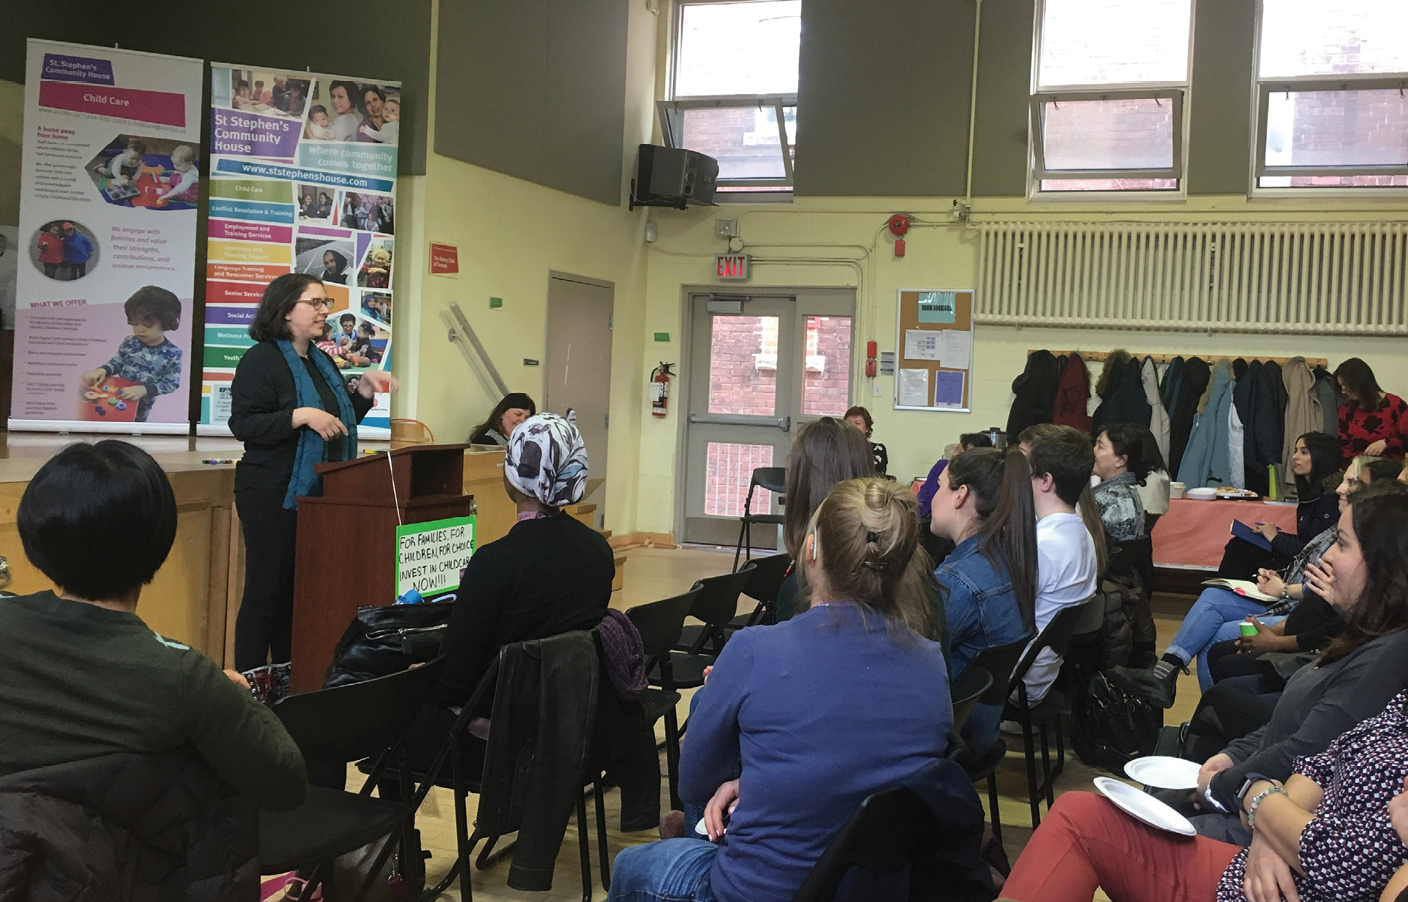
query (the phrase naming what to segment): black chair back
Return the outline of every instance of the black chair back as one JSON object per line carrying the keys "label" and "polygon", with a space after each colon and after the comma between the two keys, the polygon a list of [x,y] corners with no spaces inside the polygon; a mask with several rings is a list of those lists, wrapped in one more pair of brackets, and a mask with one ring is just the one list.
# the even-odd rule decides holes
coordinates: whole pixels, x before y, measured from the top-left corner
{"label": "black chair back", "polygon": [[647,660],[668,654],[679,641],[684,621],[689,614],[700,591],[697,587],[676,597],[632,607],[625,612],[640,634]]}
{"label": "black chair back", "polygon": [[348,762],[376,756],[398,743],[413,723],[431,689],[438,679],[444,659],[437,659],[420,667],[365,681],[286,697],[271,707],[308,761]]}
{"label": "black chair back", "polygon": [[764,467],[754,469],[751,477],[749,492],[750,496],[754,487],[759,487],[776,494],[783,494],[785,491],[786,471],[784,467]]}
{"label": "black chair back", "polygon": [[881,875],[897,872],[916,861],[921,854],[936,847],[939,842],[939,827],[928,805],[908,787],[894,787],[868,796],[832,840],[794,897],[792,902],[831,902],[848,870],[855,866]]}
{"label": "black chair back", "polygon": [[767,606],[774,603],[792,561],[789,555],[784,552],[750,561],[752,568],[750,577],[741,589],[743,594]]}
{"label": "black chair back", "polygon": [[951,686],[951,692],[953,712],[953,730],[960,731],[979,701],[988,691],[995,682],[994,677],[987,671],[981,668],[968,667],[960,679]]}
{"label": "black chair back", "polygon": [[712,626],[721,627],[729,623],[738,613],[738,599],[748,581],[752,578],[754,566],[752,561],[736,572],[707,578],[698,581],[693,588],[698,594],[689,615]]}
{"label": "black chair back", "polygon": [[1095,599],[1090,599],[1083,603],[1062,608],[1055,614],[1022,657],[1012,675],[1011,684],[1014,688],[1017,682],[1023,680],[1027,672],[1043,649],[1049,648],[1058,656],[1064,656],[1070,641],[1077,628],[1086,617],[1087,606]]}
{"label": "black chair back", "polygon": [[980,696],[978,703],[986,705],[996,705],[1005,704],[1013,674],[1030,638],[1026,638],[1006,645],[986,648],[973,657],[955,682],[955,685],[963,685],[975,669],[987,672],[991,677],[992,681],[988,689]]}

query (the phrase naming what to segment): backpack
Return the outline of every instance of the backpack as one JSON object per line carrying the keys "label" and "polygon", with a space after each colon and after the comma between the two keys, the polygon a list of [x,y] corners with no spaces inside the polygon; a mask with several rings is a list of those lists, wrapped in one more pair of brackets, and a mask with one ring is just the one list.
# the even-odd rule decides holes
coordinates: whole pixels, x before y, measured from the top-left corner
{"label": "backpack", "polygon": [[1072,745],[1079,757],[1087,764],[1122,776],[1125,764],[1134,758],[1152,754],[1163,729],[1163,710],[1144,701],[1129,695],[1107,680],[1103,673],[1096,673],[1089,681],[1086,692],[1077,694],[1072,701],[1073,732]]}

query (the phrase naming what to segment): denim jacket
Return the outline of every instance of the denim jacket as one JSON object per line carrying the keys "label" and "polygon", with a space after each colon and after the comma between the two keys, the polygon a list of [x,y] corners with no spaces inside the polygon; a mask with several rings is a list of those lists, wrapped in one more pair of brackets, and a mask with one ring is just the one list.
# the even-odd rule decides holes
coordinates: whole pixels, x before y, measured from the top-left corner
{"label": "denim jacket", "polygon": [[1005,565],[994,566],[979,548],[980,537],[972,536],[962,541],[935,572],[935,577],[947,589],[944,605],[951,651],[948,657],[950,676],[955,679],[961,674],[971,659],[984,649],[1018,641],[1029,635],[1022,621],[1012,584]]}

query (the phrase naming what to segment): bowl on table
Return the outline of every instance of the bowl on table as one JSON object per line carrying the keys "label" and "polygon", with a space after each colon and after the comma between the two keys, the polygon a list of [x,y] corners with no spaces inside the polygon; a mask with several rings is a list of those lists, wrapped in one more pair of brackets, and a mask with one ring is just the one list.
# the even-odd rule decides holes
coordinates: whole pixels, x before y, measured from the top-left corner
{"label": "bowl on table", "polygon": [[1195,500],[1214,500],[1216,497],[1216,489],[1208,487],[1187,489],[1184,497]]}

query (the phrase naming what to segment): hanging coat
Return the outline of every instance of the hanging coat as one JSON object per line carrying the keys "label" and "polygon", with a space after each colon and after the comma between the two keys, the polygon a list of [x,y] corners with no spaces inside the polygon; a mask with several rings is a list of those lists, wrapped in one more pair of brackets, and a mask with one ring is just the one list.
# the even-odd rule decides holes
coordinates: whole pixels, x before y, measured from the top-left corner
{"label": "hanging coat", "polygon": [[1170,420],[1159,393],[1156,368],[1152,358],[1146,356],[1141,367],[1142,382],[1146,398],[1151,410],[1149,428],[1166,462],[1169,454],[1170,428]]}
{"label": "hanging coat", "polygon": [[[1181,459],[1177,479],[1190,488],[1224,485],[1228,483],[1227,449],[1228,445],[1229,412],[1232,398],[1231,369],[1228,360],[1219,360],[1210,380],[1208,400],[1202,412],[1194,417],[1188,440]],[[1203,392],[1199,392],[1193,396],[1195,404]]]}
{"label": "hanging coat", "polygon": [[1090,394],[1089,375],[1083,360],[1079,354],[1073,353],[1061,373],[1055,400],[1052,422],[1061,425],[1066,425],[1088,433],[1091,428],[1091,418],[1087,411]]}
{"label": "hanging coat", "polygon": [[[1246,478],[1245,452],[1246,442],[1245,432],[1236,402],[1235,390],[1233,403],[1229,406],[1228,429],[1228,458],[1229,466],[1226,483],[1237,489],[1247,489]],[[1235,386],[1243,386],[1247,381],[1244,377],[1236,381]]]}
{"label": "hanging coat", "polygon": [[1207,362],[1196,356],[1187,360],[1181,370],[1172,406],[1169,410],[1170,420],[1170,444],[1169,473],[1178,473],[1196,414],[1198,401],[1208,386],[1211,378],[1211,369]]}
{"label": "hanging coat", "polygon": [[1053,412],[1058,383],[1056,358],[1047,350],[1037,350],[1028,355],[1025,371],[1012,382],[1012,389],[1015,395],[1010,408],[1007,429],[1009,443],[1016,443],[1018,434],[1029,426],[1052,422]]}
{"label": "hanging coat", "polygon": [[1182,382],[1186,361],[1182,356],[1177,356],[1166,366],[1160,385],[1160,398],[1166,410],[1172,416],[1179,389]]}
{"label": "hanging coat", "polygon": [[1127,423],[1148,428],[1152,412],[1145,394],[1139,361],[1129,359],[1115,364],[1118,368],[1107,381],[1107,389],[1098,408],[1093,416],[1092,433],[1098,433],[1103,426],[1121,423]]}
{"label": "hanging coat", "polygon": [[[1268,466],[1279,463],[1282,449],[1283,409],[1278,406],[1278,393],[1273,386],[1273,382],[1279,384],[1281,380],[1279,365],[1269,374],[1265,364],[1253,360],[1235,384],[1234,401],[1243,428],[1242,459],[1245,487],[1260,494],[1266,494],[1269,488]],[[1238,463],[1233,458],[1231,465],[1234,469]]]}
{"label": "hanging coat", "polygon": [[1340,404],[1340,400],[1337,381],[1330,372],[1323,367],[1317,366],[1313,371],[1315,382],[1313,391],[1320,403],[1324,422],[1321,430],[1329,434],[1338,436],[1338,412]]}
{"label": "hanging coat", "polygon": [[1314,393],[1315,377],[1302,356],[1289,359],[1282,369],[1283,386],[1288,396],[1285,417],[1282,451],[1282,476],[1284,485],[1293,489],[1295,485],[1295,478],[1291,468],[1291,459],[1297,438],[1303,434],[1314,431],[1322,431],[1324,420],[1319,399]]}

